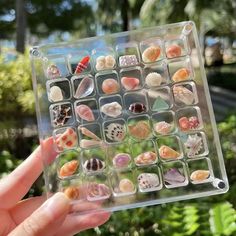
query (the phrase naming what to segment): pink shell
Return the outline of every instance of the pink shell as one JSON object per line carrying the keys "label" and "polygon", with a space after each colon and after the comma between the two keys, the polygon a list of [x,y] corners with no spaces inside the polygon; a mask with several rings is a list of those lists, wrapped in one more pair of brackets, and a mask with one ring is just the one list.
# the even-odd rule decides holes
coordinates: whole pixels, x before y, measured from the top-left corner
{"label": "pink shell", "polygon": [[75,108],[76,112],[80,118],[81,118],[87,121],[94,121],[95,119],[95,118],[91,109],[86,105],[82,104],[83,105],[80,105]]}
{"label": "pink shell", "polygon": [[126,90],[132,90],[137,88],[139,84],[139,79],[138,79],[134,77],[122,77],[121,79],[121,83]]}
{"label": "pink shell", "polygon": [[193,116],[189,118],[189,124],[191,129],[195,129],[198,128],[200,122],[199,121],[197,117],[195,116]]}
{"label": "pink shell", "polygon": [[189,130],[190,127],[188,118],[187,117],[183,117],[179,119],[179,125],[181,129],[182,130],[186,131]]}

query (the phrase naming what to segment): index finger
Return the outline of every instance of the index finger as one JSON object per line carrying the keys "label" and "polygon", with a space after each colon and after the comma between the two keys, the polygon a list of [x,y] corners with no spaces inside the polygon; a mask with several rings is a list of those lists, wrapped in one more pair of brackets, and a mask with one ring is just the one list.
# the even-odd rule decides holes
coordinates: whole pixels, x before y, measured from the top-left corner
{"label": "index finger", "polygon": [[10,174],[0,181],[0,208],[4,209],[8,209],[12,207],[19,201],[23,198],[30,188],[31,186],[36,180],[42,172],[43,168],[43,164],[41,151],[41,147],[43,145],[44,152],[46,152],[48,157],[50,157],[50,161],[54,160],[57,154],[53,147],[53,138],[51,137],[41,142],[41,146],[39,146],[21,165],[20,165]]}

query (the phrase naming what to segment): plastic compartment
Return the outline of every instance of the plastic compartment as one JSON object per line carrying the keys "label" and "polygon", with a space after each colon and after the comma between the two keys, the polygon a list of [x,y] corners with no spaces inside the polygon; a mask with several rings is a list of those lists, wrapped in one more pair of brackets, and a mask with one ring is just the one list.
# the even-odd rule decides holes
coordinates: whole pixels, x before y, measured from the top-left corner
{"label": "plastic compartment", "polygon": [[[80,214],[97,210],[96,205],[108,211],[115,211],[213,195],[228,191],[228,183],[215,122],[197,35],[194,23],[188,21],[180,23],[79,40],[73,43],[53,44],[32,48],[31,55],[33,70],[33,80],[41,148],[45,169],[44,176],[48,197],[61,190],[71,199],[71,212]],[[53,140],[52,146],[46,145],[51,136]],[[87,202],[90,207],[85,209],[83,202]]]}

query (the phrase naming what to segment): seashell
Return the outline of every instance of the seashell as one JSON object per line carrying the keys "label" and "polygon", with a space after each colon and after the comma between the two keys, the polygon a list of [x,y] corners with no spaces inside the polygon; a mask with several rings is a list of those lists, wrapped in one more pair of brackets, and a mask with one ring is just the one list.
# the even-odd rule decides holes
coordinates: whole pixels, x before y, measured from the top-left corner
{"label": "seashell", "polygon": [[78,64],[75,70],[74,74],[78,74],[84,71],[88,66],[90,59],[90,57],[89,56],[85,56],[85,58],[84,56]]}
{"label": "seashell", "polygon": [[136,55],[123,55],[125,56],[120,56],[119,59],[119,63],[121,67],[126,67],[136,65],[138,64],[138,61]]}
{"label": "seashell", "polygon": [[91,159],[85,161],[84,166],[83,164],[84,169],[86,169],[88,171],[100,171],[104,169],[105,167],[105,162],[104,162],[99,159],[95,158],[91,158]]}
{"label": "seashell", "polygon": [[105,61],[104,63],[101,59],[101,61],[97,61],[96,66],[95,67],[97,71],[99,71],[105,69]]}
{"label": "seashell", "polygon": [[146,48],[142,54],[143,61],[146,62],[155,62],[159,57],[161,53],[161,50],[159,46],[151,46],[147,48]]}
{"label": "seashell", "polygon": [[130,163],[131,159],[130,155],[125,153],[120,153],[116,155],[113,159],[113,163],[114,167],[119,168],[123,168],[128,167],[129,163]]}
{"label": "seashell", "polygon": [[195,116],[193,116],[189,118],[189,123],[190,129],[197,129],[199,127],[200,123],[197,117]]}
{"label": "seashell", "polygon": [[187,150],[187,155],[191,157],[192,156],[197,155],[201,150],[203,146],[202,138],[200,137],[196,134],[192,135],[188,135],[187,141],[184,144],[184,145]]}
{"label": "seashell", "polygon": [[124,125],[117,123],[111,123],[106,127],[105,132],[107,138],[113,141],[119,141],[117,142],[122,141],[125,137],[125,129]]}
{"label": "seashell", "polygon": [[87,193],[88,199],[92,200],[92,199],[96,200],[97,199],[102,199],[109,198],[111,194],[109,187],[104,184],[98,184],[93,182],[88,184]]}
{"label": "seashell", "polygon": [[197,170],[193,172],[192,172],[190,176],[190,179],[193,181],[203,181],[209,178],[210,174],[210,171],[208,170]]}
{"label": "seashell", "polygon": [[67,177],[73,175],[76,171],[79,165],[79,162],[76,160],[72,160],[72,161],[65,163],[60,169],[59,173],[60,177]]}
{"label": "seashell", "polygon": [[158,133],[163,135],[167,134],[171,131],[172,127],[172,125],[164,121],[160,121],[162,122],[158,122],[154,124],[154,130]]}
{"label": "seashell", "polygon": [[134,160],[136,165],[145,165],[154,164],[156,162],[157,158],[157,156],[155,152],[149,151],[147,152],[145,152],[137,156]]}
{"label": "seashell", "polygon": [[134,192],[135,190],[134,184],[128,179],[122,179],[119,183],[119,188],[120,192],[125,193]]}
{"label": "seashell", "polygon": [[132,77],[122,77],[121,79],[121,83],[123,87],[127,90],[133,90],[138,88],[140,82],[138,78]]}
{"label": "seashell", "polygon": [[182,86],[174,86],[173,89],[174,95],[176,100],[182,102],[187,105],[189,105],[193,104],[194,100],[194,96],[193,92],[186,88]]}
{"label": "seashell", "polygon": [[63,100],[63,96],[62,91],[60,88],[61,87],[56,86],[52,86],[50,89],[49,94],[49,99],[53,101],[53,102],[57,102]]}
{"label": "seashell", "polygon": [[158,175],[153,173],[143,173],[139,175],[137,179],[138,179],[138,182],[140,190],[144,191],[146,190],[150,190],[156,188],[157,188],[160,183]]}
{"label": "seashell", "polygon": [[160,86],[163,80],[162,76],[158,73],[154,72],[152,72],[148,74],[145,79],[146,84],[150,87]]}
{"label": "seashell", "polygon": [[82,104],[78,106],[75,109],[76,112],[81,119],[88,121],[94,121],[95,119],[94,115],[91,109],[86,105]]}
{"label": "seashell", "polygon": [[180,129],[183,131],[188,131],[190,128],[189,121],[187,117],[181,117],[178,122],[179,122]]}
{"label": "seashell", "polygon": [[166,159],[175,159],[179,157],[180,155],[180,153],[165,145],[162,145],[159,149],[159,154],[161,158]]}
{"label": "seashell", "polygon": [[72,148],[77,146],[77,135],[75,131],[71,128],[67,128],[65,132],[64,133],[59,135],[55,140],[55,142],[57,146],[57,147],[60,151],[64,151],[62,150]]}
{"label": "seashell", "polygon": [[93,140],[81,139],[80,142],[80,147],[83,148],[89,148],[94,146],[98,146],[102,144],[102,142],[97,140]]}
{"label": "seashell", "polygon": [[169,109],[169,104],[163,99],[159,96],[158,96],[155,101],[152,107],[153,112],[154,111],[158,111],[164,109]]}
{"label": "seashell", "polygon": [[119,91],[120,87],[118,83],[115,79],[105,79],[102,84],[102,91],[106,94],[110,94],[117,93]]}
{"label": "seashell", "polygon": [[164,181],[169,184],[171,185],[175,185],[183,183],[185,181],[185,177],[178,169],[174,168],[170,168],[167,172],[164,173]]}
{"label": "seashell", "polygon": [[130,111],[134,113],[142,113],[147,111],[147,110],[146,106],[142,103],[132,103],[129,107],[129,111]]}
{"label": "seashell", "polygon": [[111,117],[115,117],[113,118],[117,117],[122,114],[122,106],[117,102],[110,102],[112,103],[108,103],[102,106],[101,105],[100,111],[104,113],[106,115]]}
{"label": "seashell", "polygon": [[115,66],[116,62],[115,58],[111,55],[109,55],[105,57],[105,68],[107,69],[111,69]]}
{"label": "seashell", "polygon": [[71,118],[72,114],[71,107],[67,105],[58,105],[54,106],[52,110],[53,120],[54,125],[58,126],[62,126],[63,125]]}
{"label": "seashell", "polygon": [[80,194],[79,189],[77,187],[73,187],[71,186],[69,187],[68,187],[63,191],[64,193],[69,199],[74,200],[79,198]]}
{"label": "seashell", "polygon": [[81,132],[81,133],[90,138],[97,141],[101,141],[101,139],[92,132],[86,128],[84,127],[80,127],[78,128]]}
{"label": "seashell", "polygon": [[77,88],[75,93],[74,97],[78,99],[81,98],[89,96],[93,91],[94,89],[94,83],[93,79],[87,76],[85,76],[80,83]]}
{"label": "seashell", "polygon": [[55,65],[49,65],[47,69],[47,76],[48,78],[53,79],[61,76],[59,68]]}
{"label": "seashell", "polygon": [[168,58],[172,58],[181,56],[182,50],[180,46],[175,44],[170,46],[169,46],[166,51],[166,54]]}
{"label": "seashell", "polygon": [[138,139],[144,139],[148,138],[151,132],[149,125],[144,121],[141,121],[137,122],[137,123],[133,125],[129,125],[128,127],[130,134],[134,137]]}
{"label": "seashell", "polygon": [[172,79],[174,82],[178,82],[183,81],[188,79],[190,75],[190,71],[186,68],[182,68],[178,70],[177,70],[172,77]]}

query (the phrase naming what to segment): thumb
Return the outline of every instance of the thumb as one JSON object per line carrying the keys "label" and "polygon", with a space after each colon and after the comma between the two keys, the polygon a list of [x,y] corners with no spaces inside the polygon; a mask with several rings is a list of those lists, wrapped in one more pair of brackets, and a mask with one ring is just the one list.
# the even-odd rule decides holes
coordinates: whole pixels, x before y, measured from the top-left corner
{"label": "thumb", "polygon": [[17,236],[21,235],[28,236],[51,236],[55,234],[64,221],[69,211],[69,199],[62,193],[57,193],[43,204],[40,208],[35,211],[32,215],[27,218],[10,233],[9,236]]}

